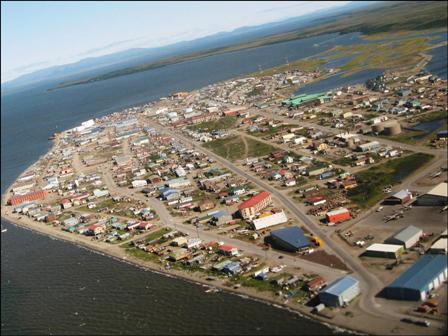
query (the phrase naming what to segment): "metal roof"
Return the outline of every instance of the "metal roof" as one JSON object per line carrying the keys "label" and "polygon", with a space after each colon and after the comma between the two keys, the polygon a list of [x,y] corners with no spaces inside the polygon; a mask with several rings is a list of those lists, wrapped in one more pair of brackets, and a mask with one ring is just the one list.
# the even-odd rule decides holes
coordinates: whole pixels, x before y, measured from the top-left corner
{"label": "metal roof", "polygon": [[416,235],[421,235],[422,233],[422,229],[419,228],[414,226],[410,225],[393,236],[393,238],[400,241],[405,242],[412,238]]}
{"label": "metal roof", "polygon": [[394,253],[403,248],[402,245],[385,244],[375,243],[367,247],[366,251],[385,252],[392,252]]}
{"label": "metal roof", "polygon": [[423,291],[428,284],[438,275],[443,271],[447,269],[447,259],[445,255],[424,255],[410,268],[391,283],[388,287],[391,288],[397,287],[402,288],[414,289],[419,291]]}
{"label": "metal roof", "polygon": [[411,195],[409,191],[407,190],[400,190],[400,191],[392,195],[391,197],[394,197],[402,200]]}
{"label": "metal roof", "polygon": [[271,233],[272,236],[287,243],[295,248],[299,249],[305,247],[310,246],[310,242],[308,238],[304,234],[303,230],[300,228],[295,226],[293,227],[288,227],[273,231]]}
{"label": "metal roof", "polygon": [[431,195],[444,197],[448,197],[448,184],[445,182],[439,184],[426,193],[426,194]]}
{"label": "metal roof", "polygon": [[350,276],[347,276],[340,278],[335,281],[320,291],[320,293],[327,293],[332,294],[338,296],[342,294],[347,290],[358,284],[359,282],[358,280]]}

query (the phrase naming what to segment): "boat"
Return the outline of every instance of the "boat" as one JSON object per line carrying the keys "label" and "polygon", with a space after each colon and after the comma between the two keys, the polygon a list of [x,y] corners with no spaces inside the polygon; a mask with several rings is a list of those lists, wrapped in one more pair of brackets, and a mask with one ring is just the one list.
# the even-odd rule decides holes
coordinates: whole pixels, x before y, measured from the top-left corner
{"label": "boat", "polygon": [[1,231],[2,233],[7,232],[7,231],[6,227],[5,229],[2,229]]}
{"label": "boat", "polygon": [[205,291],[207,293],[214,293],[219,292],[219,290],[215,288],[211,288]]}

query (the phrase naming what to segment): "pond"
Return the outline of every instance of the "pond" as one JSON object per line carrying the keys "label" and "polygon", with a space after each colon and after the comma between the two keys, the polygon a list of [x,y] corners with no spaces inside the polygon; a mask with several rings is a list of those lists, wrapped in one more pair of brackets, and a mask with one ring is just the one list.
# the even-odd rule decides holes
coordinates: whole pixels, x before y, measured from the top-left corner
{"label": "pond", "polygon": [[441,127],[446,123],[446,119],[437,119],[439,120],[434,120],[418,124],[413,127],[413,131],[414,130],[424,132],[411,138],[415,140],[419,140],[421,139],[427,135],[435,131]]}

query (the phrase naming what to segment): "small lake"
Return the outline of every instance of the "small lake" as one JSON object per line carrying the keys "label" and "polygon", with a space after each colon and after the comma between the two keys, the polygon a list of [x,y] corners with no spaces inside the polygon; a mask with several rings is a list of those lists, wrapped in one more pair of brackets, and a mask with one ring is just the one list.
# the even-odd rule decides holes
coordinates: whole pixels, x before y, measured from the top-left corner
{"label": "small lake", "polygon": [[425,133],[418,135],[417,135],[411,138],[415,140],[419,140],[421,139],[427,135],[435,131],[441,127],[447,122],[446,119],[437,119],[439,120],[435,120],[421,123],[413,127],[413,130],[421,131]]}

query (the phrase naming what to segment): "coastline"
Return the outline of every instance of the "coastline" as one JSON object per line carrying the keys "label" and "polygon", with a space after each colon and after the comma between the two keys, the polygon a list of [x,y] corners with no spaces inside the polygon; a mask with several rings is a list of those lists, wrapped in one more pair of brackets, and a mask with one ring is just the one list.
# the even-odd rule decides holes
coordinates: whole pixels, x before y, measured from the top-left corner
{"label": "coastline", "polygon": [[70,243],[76,246],[104,256],[112,258],[117,261],[126,263],[135,267],[161,275],[186,281],[205,287],[212,288],[218,288],[227,293],[277,307],[299,315],[299,316],[325,325],[335,331],[359,335],[366,335],[367,331],[357,329],[355,320],[347,325],[329,320],[300,308],[274,300],[270,297],[269,293],[261,292],[255,289],[244,287],[236,289],[224,285],[225,280],[219,279],[212,282],[206,280],[195,273],[191,273],[171,269],[167,270],[155,264],[148,261],[144,261],[127,254],[124,249],[116,245],[112,245],[83,238],[42,223],[35,222],[28,218],[23,218],[19,220],[4,210],[4,203],[2,202],[1,218],[10,224],[48,237],[54,239]]}

